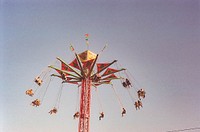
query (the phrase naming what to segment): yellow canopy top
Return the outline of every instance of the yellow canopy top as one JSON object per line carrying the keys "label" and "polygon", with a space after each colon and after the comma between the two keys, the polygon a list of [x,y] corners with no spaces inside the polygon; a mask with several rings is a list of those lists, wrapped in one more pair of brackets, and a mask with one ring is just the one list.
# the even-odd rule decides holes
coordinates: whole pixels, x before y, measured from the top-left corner
{"label": "yellow canopy top", "polygon": [[79,54],[78,55],[81,61],[81,62],[85,62],[89,60],[95,59],[97,55],[89,50],[87,50]]}

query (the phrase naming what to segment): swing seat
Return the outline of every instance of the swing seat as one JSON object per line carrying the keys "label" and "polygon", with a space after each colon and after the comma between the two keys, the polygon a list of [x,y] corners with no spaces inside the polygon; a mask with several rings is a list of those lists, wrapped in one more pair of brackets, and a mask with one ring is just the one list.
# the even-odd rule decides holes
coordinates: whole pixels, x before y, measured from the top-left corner
{"label": "swing seat", "polygon": [[39,78],[41,77],[36,77],[35,79],[35,83],[37,83],[40,87],[43,81]]}
{"label": "swing seat", "polygon": [[33,96],[34,94],[32,89],[27,90],[26,93],[25,91],[26,95]]}

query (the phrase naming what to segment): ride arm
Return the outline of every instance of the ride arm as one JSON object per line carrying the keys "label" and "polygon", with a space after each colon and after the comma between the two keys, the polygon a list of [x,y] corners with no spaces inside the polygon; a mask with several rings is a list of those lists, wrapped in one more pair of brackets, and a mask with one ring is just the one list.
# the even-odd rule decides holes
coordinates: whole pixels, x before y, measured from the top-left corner
{"label": "ride arm", "polygon": [[85,77],[85,72],[84,74],[83,68],[81,64],[81,62],[79,56],[78,57],[77,53],[75,53],[76,58],[78,62],[78,64],[79,66],[83,77]]}
{"label": "ride arm", "polygon": [[99,71],[95,73],[90,77],[92,77],[96,74],[97,74],[103,71],[114,63],[118,61],[116,60],[114,60],[114,61],[110,63],[110,64],[103,68]]}
{"label": "ride arm", "polygon": [[67,66],[67,68],[68,68],[80,77],[82,77],[76,70],[66,63],[61,59],[58,57],[56,58]]}
{"label": "ride arm", "polygon": [[56,70],[67,74],[68,75],[75,77],[75,78],[79,78],[79,77],[73,74],[71,74],[71,73],[64,70],[59,70],[61,69],[55,68],[55,67],[50,65],[49,67],[48,65],[48,67]]}
{"label": "ride arm", "polygon": [[89,78],[90,77],[92,72],[97,60],[99,55],[97,54],[96,58],[95,59],[92,64],[91,68],[88,74]]}
{"label": "ride arm", "polygon": [[[116,73],[127,69],[123,68],[119,70],[115,72],[114,73]],[[112,73],[108,73],[110,74],[102,75],[101,77],[107,76],[111,74],[114,74]]]}

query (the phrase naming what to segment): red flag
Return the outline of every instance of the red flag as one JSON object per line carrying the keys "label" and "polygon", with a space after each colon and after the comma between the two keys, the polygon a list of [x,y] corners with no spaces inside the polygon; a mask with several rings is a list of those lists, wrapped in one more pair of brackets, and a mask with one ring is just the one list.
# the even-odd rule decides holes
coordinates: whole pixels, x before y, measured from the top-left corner
{"label": "red flag", "polygon": [[102,76],[105,76],[119,71],[120,70],[109,68],[107,68],[105,72],[104,72]]}
{"label": "red flag", "polygon": [[62,72],[59,70],[54,69],[61,75]]}
{"label": "red flag", "polygon": [[[78,63],[76,59],[74,59],[69,65],[77,69],[80,69]],[[63,70],[72,72],[72,71],[65,63],[61,62],[61,70]]]}
{"label": "red flag", "polygon": [[80,70],[80,68],[76,59],[74,59],[69,65],[75,68]]}
{"label": "red flag", "polygon": [[110,65],[110,63],[97,63],[97,72],[99,73],[101,70]]}
{"label": "red flag", "polygon": [[103,80],[109,80],[118,79],[118,77],[114,74],[111,75],[107,77],[102,79]]}
{"label": "red flag", "polygon": [[87,61],[83,62],[82,61],[83,67],[84,68],[90,69],[94,60],[94,59],[90,60]]}
{"label": "red flag", "polygon": [[61,63],[61,70],[71,71],[70,68],[68,68],[62,61]]}

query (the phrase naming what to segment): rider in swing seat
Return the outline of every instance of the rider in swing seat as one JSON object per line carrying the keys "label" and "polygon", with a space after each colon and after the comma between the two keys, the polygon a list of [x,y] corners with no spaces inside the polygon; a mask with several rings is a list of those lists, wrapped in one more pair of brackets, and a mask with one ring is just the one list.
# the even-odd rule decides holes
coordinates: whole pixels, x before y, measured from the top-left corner
{"label": "rider in swing seat", "polygon": [[79,117],[79,115],[80,115],[78,111],[73,115],[74,119]]}
{"label": "rider in swing seat", "polygon": [[34,94],[32,89],[30,89],[26,91],[26,95],[33,96]]}
{"label": "rider in swing seat", "polygon": [[104,114],[105,113],[101,112],[99,118],[100,121],[103,117],[104,119]]}
{"label": "rider in swing seat", "polygon": [[140,109],[140,107],[137,100],[134,105],[135,105],[136,110]]}
{"label": "rider in swing seat", "polygon": [[146,94],[145,90],[141,89],[137,91],[138,97],[141,101],[141,97],[144,98],[145,98],[145,94]]}
{"label": "rider in swing seat", "polygon": [[41,103],[39,99],[35,99],[37,100],[32,101],[32,105],[37,107],[38,105],[39,107]]}
{"label": "rider in swing seat", "polygon": [[138,102],[139,108],[140,106],[143,107],[142,103],[139,99]]}
{"label": "rider in swing seat", "polygon": [[39,78],[41,77],[37,77],[36,76],[35,81],[40,87],[43,81]]}
{"label": "rider in swing seat", "polygon": [[122,114],[121,112],[122,116],[123,117],[126,113],[126,112],[125,108],[122,108]]}
{"label": "rider in swing seat", "polygon": [[56,114],[57,113],[57,109],[54,107],[53,109],[49,111],[50,114],[54,114],[52,113]]}
{"label": "rider in swing seat", "polygon": [[128,87],[132,87],[131,82],[130,83],[129,79],[126,78],[126,83]]}
{"label": "rider in swing seat", "polygon": [[127,83],[126,82],[122,82],[123,87],[127,88],[125,87],[127,87]]}

